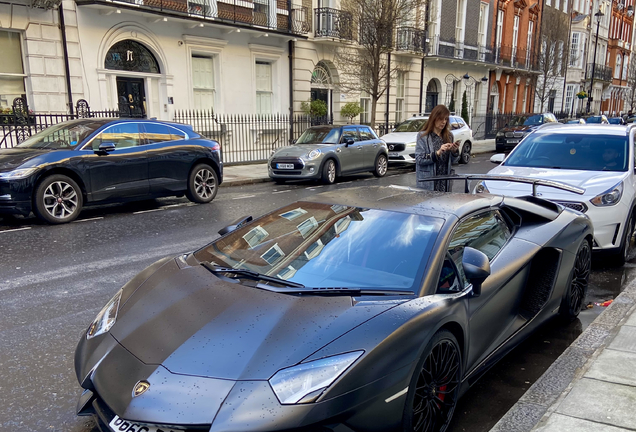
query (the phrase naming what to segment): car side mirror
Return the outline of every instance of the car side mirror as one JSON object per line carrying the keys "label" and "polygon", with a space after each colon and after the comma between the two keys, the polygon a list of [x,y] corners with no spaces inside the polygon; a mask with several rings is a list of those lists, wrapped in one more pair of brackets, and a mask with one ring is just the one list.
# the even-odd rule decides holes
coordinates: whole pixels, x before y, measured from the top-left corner
{"label": "car side mirror", "polygon": [[236,230],[237,229],[250,222],[253,220],[253,216],[245,216],[243,217],[238,219],[231,224],[225,227],[218,231],[218,233],[222,236]]}
{"label": "car side mirror", "polygon": [[462,264],[466,278],[468,279],[473,286],[473,296],[476,297],[480,296],[482,285],[485,280],[491,273],[490,265],[488,257],[482,252],[470,247],[465,247],[463,253]]}
{"label": "car side mirror", "polygon": [[501,164],[504,160],[505,158],[505,154],[501,153],[500,154],[496,154],[494,155],[490,158],[490,162],[497,164]]}
{"label": "car side mirror", "polygon": [[292,142],[292,144],[296,144],[298,140],[297,139],[293,139]]}
{"label": "car side mirror", "polygon": [[354,144],[355,141],[352,139],[350,138],[345,141],[345,146],[347,146],[347,147],[353,144]]}
{"label": "car side mirror", "polygon": [[99,145],[98,149],[94,152],[102,154],[106,154],[115,150],[116,146],[114,142],[103,142]]}

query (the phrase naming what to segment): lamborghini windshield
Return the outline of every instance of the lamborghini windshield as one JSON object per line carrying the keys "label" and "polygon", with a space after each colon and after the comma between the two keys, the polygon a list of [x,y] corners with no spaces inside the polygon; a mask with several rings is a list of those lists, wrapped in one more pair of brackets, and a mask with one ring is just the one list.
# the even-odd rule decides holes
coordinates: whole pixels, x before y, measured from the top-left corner
{"label": "lamborghini windshield", "polygon": [[265,216],[223,237],[195,253],[196,259],[227,267],[249,270],[315,288],[368,288],[418,291],[424,269],[443,221],[439,219],[410,214],[337,205],[299,202]]}

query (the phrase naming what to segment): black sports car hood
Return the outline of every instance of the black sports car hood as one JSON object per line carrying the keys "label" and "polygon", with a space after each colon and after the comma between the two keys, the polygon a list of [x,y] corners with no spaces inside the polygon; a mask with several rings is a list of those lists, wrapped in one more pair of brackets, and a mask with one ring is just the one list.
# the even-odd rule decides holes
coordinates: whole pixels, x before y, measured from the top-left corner
{"label": "black sports car hood", "polygon": [[0,172],[10,171],[19,167],[28,161],[38,156],[48,152],[47,150],[27,149],[14,148],[12,149],[0,149]]}
{"label": "black sports car hood", "polygon": [[147,280],[121,307],[111,334],[129,351],[146,364],[161,364],[172,373],[235,380],[261,380],[269,378],[280,369],[297,364],[319,349],[357,326],[402,302],[394,301],[354,302],[351,296],[300,296],[277,293],[223,281],[201,266],[178,269],[174,262],[166,264],[175,268],[167,273],[165,267]]}
{"label": "black sports car hood", "polygon": [[512,126],[501,129],[502,132],[513,132],[517,131],[527,132],[535,130],[538,126],[539,125],[531,125],[533,126],[527,125],[522,125],[520,126]]}

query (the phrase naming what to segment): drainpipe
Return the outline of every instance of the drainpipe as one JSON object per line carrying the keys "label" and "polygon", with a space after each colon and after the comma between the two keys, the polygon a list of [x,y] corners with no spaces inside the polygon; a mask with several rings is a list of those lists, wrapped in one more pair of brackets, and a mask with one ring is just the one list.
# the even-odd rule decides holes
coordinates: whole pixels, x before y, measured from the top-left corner
{"label": "drainpipe", "polygon": [[388,53],[387,78],[386,103],[385,118],[385,133],[388,133],[389,123],[389,116],[390,104],[389,100],[390,96],[390,89],[391,67],[391,54],[390,52]]}
{"label": "drainpipe", "polygon": [[418,113],[423,113],[423,87],[425,67],[425,60],[427,53],[427,49],[429,42],[429,36],[428,32],[429,28],[430,10],[430,4],[432,0],[426,0],[426,14],[424,28],[424,37],[422,49],[423,49],[423,54],[421,62],[420,81],[419,107]]}
{"label": "drainpipe", "polygon": [[65,66],[65,74],[67,89],[69,111],[72,116],[74,114],[73,101],[71,85],[69,59],[68,55],[66,34],[65,27],[64,15],[63,10],[63,5],[61,2],[58,7],[60,26],[63,49],[63,53]]}
{"label": "drainpipe", "polygon": [[294,41],[290,40],[288,43],[289,74],[289,123],[290,137],[290,141],[294,139],[293,132],[294,134],[294,124],[293,117],[294,111],[293,104],[294,100],[293,89],[293,65]]}

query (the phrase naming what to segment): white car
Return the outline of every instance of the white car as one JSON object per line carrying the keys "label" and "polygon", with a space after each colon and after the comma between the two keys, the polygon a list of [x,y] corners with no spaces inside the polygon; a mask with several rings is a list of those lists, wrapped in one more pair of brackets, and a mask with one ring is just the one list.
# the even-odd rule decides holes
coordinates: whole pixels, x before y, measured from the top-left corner
{"label": "white car", "polygon": [[[584,213],[590,217],[594,228],[593,249],[597,251],[605,251],[616,255],[618,265],[625,263],[634,229],[635,215],[634,211],[636,187],[634,152],[634,140],[636,126],[563,125],[563,127],[541,129],[528,136],[506,157],[502,154],[494,155],[490,161],[502,164],[487,174],[516,176],[557,181],[585,189],[585,193],[580,195],[547,187],[537,187],[537,195],[561,205]],[[512,196],[531,195],[532,185],[509,182],[485,180],[475,187],[475,193],[487,192]]]}
{"label": "white car", "polygon": [[[401,123],[390,133],[380,138],[387,143],[390,163],[415,163],[415,150],[418,133],[423,129],[429,117],[428,114],[416,115]],[[454,141],[460,140],[461,157],[459,162],[465,164],[470,161],[473,140],[472,131],[462,118],[458,116],[450,115],[449,120]]]}

